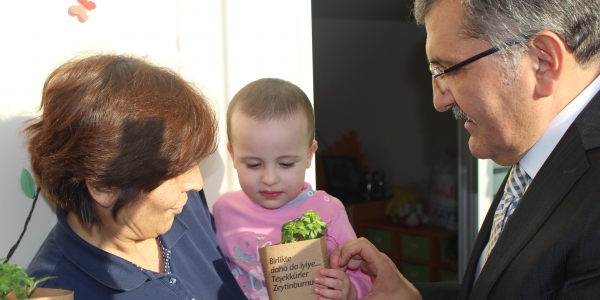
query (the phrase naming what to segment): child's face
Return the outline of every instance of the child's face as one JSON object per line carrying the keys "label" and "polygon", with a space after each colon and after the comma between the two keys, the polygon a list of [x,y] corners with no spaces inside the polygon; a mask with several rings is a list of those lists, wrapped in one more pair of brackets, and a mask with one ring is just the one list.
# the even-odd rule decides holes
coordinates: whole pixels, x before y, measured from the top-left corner
{"label": "child's face", "polygon": [[310,166],[313,154],[318,148],[315,140],[309,145],[307,141],[307,124],[306,117],[299,112],[290,118],[279,120],[267,120],[257,121],[238,112],[234,112],[231,119],[231,141],[228,145],[228,150],[232,158],[234,167],[237,171],[240,184],[243,190],[250,199],[265,208],[272,209],[279,208],[293,199],[301,193],[304,184],[305,170]]}

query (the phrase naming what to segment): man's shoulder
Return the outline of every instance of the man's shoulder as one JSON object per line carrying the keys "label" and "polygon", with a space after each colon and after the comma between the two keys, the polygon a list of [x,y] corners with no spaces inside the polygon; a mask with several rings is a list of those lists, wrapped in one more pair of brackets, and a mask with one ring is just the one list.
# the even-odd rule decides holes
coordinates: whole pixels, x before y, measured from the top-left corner
{"label": "man's shoulder", "polygon": [[594,148],[600,147],[600,92],[598,92],[587,105],[574,121],[578,129],[582,139],[585,149],[588,150]]}

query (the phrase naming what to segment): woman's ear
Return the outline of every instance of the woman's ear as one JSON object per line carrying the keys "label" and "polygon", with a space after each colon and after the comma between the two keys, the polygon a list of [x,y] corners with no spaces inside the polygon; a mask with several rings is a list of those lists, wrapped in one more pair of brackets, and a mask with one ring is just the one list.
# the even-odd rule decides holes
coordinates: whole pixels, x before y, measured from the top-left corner
{"label": "woman's ear", "polygon": [[568,52],[565,43],[555,33],[548,31],[541,31],[533,40],[533,46],[530,54],[535,63],[535,78],[536,82],[535,91],[535,95],[539,98],[543,98],[552,95],[556,91],[565,67],[565,58]]}
{"label": "woman's ear", "polygon": [[87,188],[90,194],[95,201],[101,206],[105,208],[111,207],[117,199],[117,196],[113,189],[105,187],[97,187],[90,184],[86,183]]}
{"label": "woman's ear", "polygon": [[318,148],[318,145],[316,140],[313,140],[313,141],[310,146],[307,158],[307,164],[306,168],[309,168],[311,165],[312,159],[314,155]]}

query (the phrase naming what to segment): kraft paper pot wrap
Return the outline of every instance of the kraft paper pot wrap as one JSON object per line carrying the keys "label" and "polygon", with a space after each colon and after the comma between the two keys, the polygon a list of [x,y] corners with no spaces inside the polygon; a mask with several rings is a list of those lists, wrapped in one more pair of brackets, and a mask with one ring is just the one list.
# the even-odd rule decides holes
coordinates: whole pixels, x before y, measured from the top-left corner
{"label": "kraft paper pot wrap", "polygon": [[259,253],[267,287],[269,298],[272,300],[294,300],[317,299],[318,296],[313,292],[315,286],[324,286],[314,284],[313,278],[318,275],[319,268],[329,268],[329,263],[327,254],[326,237],[320,237],[322,238],[284,244],[280,244],[259,248]]}
{"label": "kraft paper pot wrap", "polygon": [[33,292],[28,299],[37,300],[74,300],[74,292],[69,290],[58,289],[48,288],[36,287]]}

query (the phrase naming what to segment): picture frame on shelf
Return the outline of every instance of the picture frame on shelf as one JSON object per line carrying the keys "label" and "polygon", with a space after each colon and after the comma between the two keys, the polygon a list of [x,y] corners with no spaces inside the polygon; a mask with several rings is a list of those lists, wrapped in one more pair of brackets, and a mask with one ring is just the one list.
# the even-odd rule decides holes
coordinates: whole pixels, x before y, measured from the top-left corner
{"label": "picture frame on shelf", "polygon": [[362,177],[359,166],[358,159],[355,157],[333,156],[323,156],[322,161],[328,188],[327,192],[341,200],[343,202],[352,202],[361,200],[363,191],[362,188]]}

